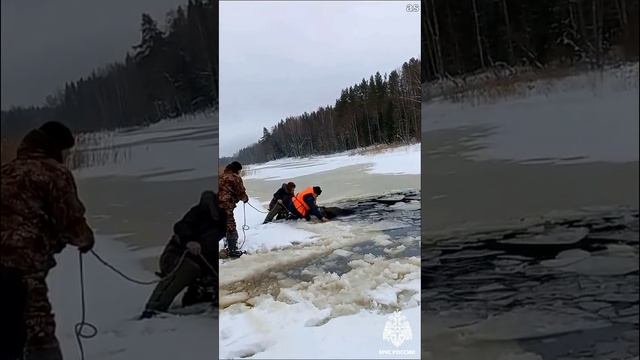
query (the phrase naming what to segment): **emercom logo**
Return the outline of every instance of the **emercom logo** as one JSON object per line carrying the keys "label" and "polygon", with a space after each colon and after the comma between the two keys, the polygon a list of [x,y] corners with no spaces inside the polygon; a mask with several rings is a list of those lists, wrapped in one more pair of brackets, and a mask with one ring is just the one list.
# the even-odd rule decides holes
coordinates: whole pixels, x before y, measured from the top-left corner
{"label": "emercom logo", "polygon": [[383,340],[387,341],[393,344],[396,348],[402,345],[405,341],[410,340],[413,338],[412,330],[409,322],[405,316],[403,315],[401,311],[398,310],[391,314],[388,318],[385,325],[382,336]]}

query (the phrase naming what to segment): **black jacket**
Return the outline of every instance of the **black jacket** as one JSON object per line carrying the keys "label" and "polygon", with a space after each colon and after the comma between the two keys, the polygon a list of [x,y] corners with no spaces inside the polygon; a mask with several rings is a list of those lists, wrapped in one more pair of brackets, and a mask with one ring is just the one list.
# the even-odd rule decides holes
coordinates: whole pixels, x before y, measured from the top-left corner
{"label": "black jacket", "polygon": [[226,235],[225,226],[224,215],[219,209],[217,202],[217,197],[215,193],[211,191],[206,191],[201,194],[200,202],[189,210],[180,221],[176,222],[173,228],[174,234],[169,245],[181,253],[186,249],[186,244],[191,241],[195,241],[201,244],[202,253],[205,258],[213,260],[217,258],[219,241]]}
{"label": "black jacket", "polygon": [[[280,189],[277,190],[273,195],[273,197],[269,205],[269,210],[273,209],[275,206],[278,200],[282,200],[285,205],[290,204],[292,196],[294,195],[286,191],[286,184],[283,183]],[[291,206],[287,206],[288,208]]]}

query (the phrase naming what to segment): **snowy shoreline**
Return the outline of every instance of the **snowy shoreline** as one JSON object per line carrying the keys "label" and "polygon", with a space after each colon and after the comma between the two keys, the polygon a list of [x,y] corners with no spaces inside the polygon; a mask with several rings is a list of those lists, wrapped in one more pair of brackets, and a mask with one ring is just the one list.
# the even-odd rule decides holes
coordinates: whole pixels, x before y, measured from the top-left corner
{"label": "snowy shoreline", "polygon": [[345,167],[359,165],[368,165],[367,174],[392,175],[420,175],[420,155],[421,143],[416,144],[399,146],[378,150],[372,148],[370,153],[365,149],[344,152],[328,155],[309,157],[279,159],[262,164],[250,165],[245,169],[244,180],[285,180],[302,176],[321,173]]}

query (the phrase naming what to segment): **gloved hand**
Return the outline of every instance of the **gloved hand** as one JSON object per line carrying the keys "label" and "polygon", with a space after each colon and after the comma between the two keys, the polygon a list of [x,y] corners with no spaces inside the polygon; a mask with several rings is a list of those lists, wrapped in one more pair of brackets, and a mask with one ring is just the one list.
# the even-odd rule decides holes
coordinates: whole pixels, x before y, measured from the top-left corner
{"label": "gloved hand", "polygon": [[188,251],[192,254],[197,256],[201,254],[201,246],[198,242],[192,241],[191,241],[186,244],[187,251]]}
{"label": "gloved hand", "polygon": [[94,242],[91,242],[83,246],[79,246],[78,249],[80,252],[84,254],[92,250],[93,246],[94,246]]}

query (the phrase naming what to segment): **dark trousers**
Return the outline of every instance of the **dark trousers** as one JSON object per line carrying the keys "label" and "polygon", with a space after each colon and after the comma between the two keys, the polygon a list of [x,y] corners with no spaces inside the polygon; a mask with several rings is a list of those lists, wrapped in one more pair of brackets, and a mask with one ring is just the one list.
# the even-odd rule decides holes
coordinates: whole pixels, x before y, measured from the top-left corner
{"label": "dark trousers", "polygon": [[182,252],[169,250],[164,252],[161,256],[160,261],[160,269],[164,278],[162,281],[157,284],[146,305],[146,310],[150,310],[163,312],[167,311],[169,307],[175,298],[181,291],[195,283],[198,278],[204,275],[203,270],[197,259],[187,254],[182,259]]}
{"label": "dark trousers", "polygon": [[0,360],[11,360],[22,359],[23,350],[25,345],[26,337],[26,325],[24,317],[26,298],[26,290],[19,272],[15,270],[0,267],[0,291],[2,294],[0,298]]}
{"label": "dark trousers", "polygon": [[289,214],[289,212],[286,207],[282,204],[278,203],[276,203],[267,215],[264,221],[264,223],[268,223],[272,221],[276,216],[279,218],[286,218]]}
{"label": "dark trousers", "polygon": [[2,304],[0,304],[2,336],[2,342],[0,354],[7,359],[13,359],[38,360],[42,359],[53,360],[62,360],[62,355],[58,341],[55,335],[55,321],[48,295],[48,288],[46,282],[47,272],[39,272],[26,274],[10,269],[2,269]]}

